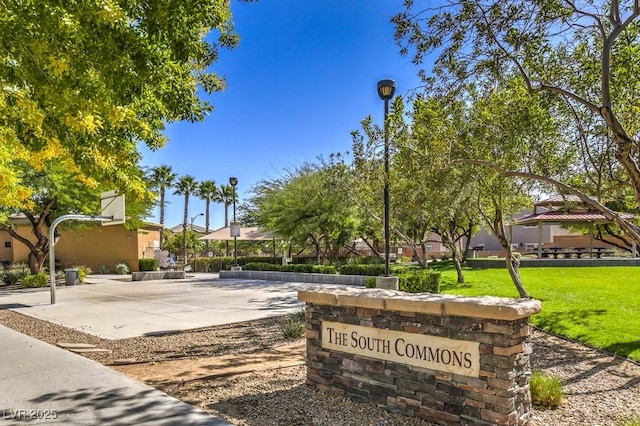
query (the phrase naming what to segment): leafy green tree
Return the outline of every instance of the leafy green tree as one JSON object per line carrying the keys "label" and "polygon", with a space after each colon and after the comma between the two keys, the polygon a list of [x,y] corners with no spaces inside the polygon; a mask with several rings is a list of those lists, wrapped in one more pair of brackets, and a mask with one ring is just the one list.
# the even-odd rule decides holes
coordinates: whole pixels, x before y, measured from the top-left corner
{"label": "leafy green tree", "polygon": [[[0,11],[0,132],[0,218],[2,229],[12,229],[8,218],[19,213],[32,218],[33,233],[38,241],[31,249],[30,262],[36,268],[47,255],[48,245],[45,228],[58,216],[68,213],[96,214],[96,200],[101,191],[115,189],[127,197],[127,215],[131,214],[129,203],[148,200],[146,183],[138,163],[140,159],[139,142],[157,150],[164,145],[166,138],[162,133],[167,123],[183,120],[201,120],[213,108],[199,96],[221,90],[225,81],[211,70],[211,65],[217,60],[219,48],[233,48],[239,40],[233,29],[229,4],[226,0],[206,0],[195,3],[173,2],[55,2],[36,0],[29,2],[3,2]],[[67,203],[70,193],[76,198]],[[50,179],[43,181],[42,175],[49,175]]]}
{"label": "leafy green tree", "polygon": [[[469,108],[467,134],[465,139],[466,151],[464,158],[477,159],[500,166],[505,169],[559,178],[573,162],[573,145],[564,139],[561,130],[563,123],[550,113],[556,100],[546,94],[530,94],[520,78],[496,82],[480,88],[473,84],[468,91],[468,104]],[[454,160],[473,173],[480,185],[477,204],[486,224],[504,248],[507,269],[521,297],[529,298],[519,274],[519,261],[514,255],[506,223],[513,220],[513,216],[529,205],[536,189],[535,181],[505,176],[488,169],[475,167],[475,161]]]}
{"label": "leafy green tree", "polygon": [[167,202],[166,199],[166,190],[172,187],[178,175],[174,173],[171,166],[165,164],[152,168],[149,178],[150,182],[149,187],[158,191],[159,199],[158,206],[159,204],[159,219],[162,226],[160,233],[160,249],[163,250],[163,238],[165,219],[165,210]]}
{"label": "leafy green tree", "polygon": [[467,126],[464,106],[463,102],[437,98],[418,98],[413,103],[410,128],[407,135],[396,139],[397,153],[394,159],[395,180],[400,184],[404,207],[404,222],[421,245],[424,263],[426,264],[426,246],[432,234],[438,235],[440,240],[451,253],[457,273],[457,279],[459,283],[465,282],[462,267],[472,237],[479,227],[481,219],[476,209],[471,208],[479,190],[476,179],[464,170],[456,169],[443,170],[451,158],[464,155],[466,151],[463,137]]}
{"label": "leafy green tree", "polygon": [[[427,267],[427,244],[433,241],[433,233],[439,236],[438,243],[442,242],[451,251],[458,273],[458,282],[464,282],[462,267],[466,251],[464,246],[478,227],[479,219],[469,207],[469,200],[472,195],[473,182],[457,171],[442,172],[447,160],[461,150],[452,145],[460,144],[457,130],[461,115],[442,100],[415,99],[412,113],[406,117],[402,99],[396,98],[393,103],[388,124],[391,136],[390,178],[391,226],[393,234],[411,248],[422,267]],[[354,159],[352,172],[357,182],[357,203],[366,214],[370,232],[375,233],[382,223],[380,210],[382,206],[382,162],[381,151],[383,131],[369,117],[362,121],[362,133],[354,131],[353,154]]]}
{"label": "leafy green tree", "polygon": [[189,202],[190,196],[198,190],[199,183],[192,175],[185,175],[178,178],[178,180],[175,185],[174,195],[182,195],[184,198],[184,202],[182,234],[182,252],[183,258],[186,264],[187,258],[187,236],[189,208]]}
{"label": "leafy green tree", "polygon": [[[440,7],[431,7],[424,2],[406,2],[407,10],[392,18],[396,26],[396,40],[403,54],[412,55],[414,63],[420,65],[426,55],[435,54],[437,58],[432,71],[421,69],[420,73],[431,90],[443,92],[457,91],[467,81],[487,82],[500,80],[504,75],[519,74],[530,93],[550,93],[577,111],[577,117],[589,116],[598,120],[605,126],[615,148],[595,151],[614,156],[626,173],[625,183],[633,192],[636,204],[640,203],[640,168],[637,161],[638,143],[637,106],[640,102],[636,81],[640,68],[637,45],[640,29],[640,7],[636,1],[593,1],[577,2],[568,0],[514,1],[496,1],[465,0],[448,2]],[[567,184],[545,175],[526,174],[515,170],[510,177],[533,178],[555,185],[560,190],[579,196],[583,202],[599,210],[624,230],[635,242],[640,242],[640,233],[637,227],[619,218],[602,203]]]}
{"label": "leafy green tree", "polygon": [[[167,232],[165,235],[165,243],[164,245],[165,249],[172,253],[183,253],[184,242],[186,241],[187,255],[188,256],[188,253],[197,253],[201,251],[204,245],[200,239],[200,234],[189,229],[185,234],[175,234],[171,232]],[[188,261],[184,261],[185,266]],[[186,256],[184,259],[188,259]]]}
{"label": "leafy green tree", "polygon": [[252,190],[250,202],[256,223],[265,229],[273,231],[281,237],[289,239],[295,244],[303,246],[311,243],[319,264],[325,259],[336,256],[340,248],[350,246],[355,238],[355,221],[352,206],[341,187],[334,186],[332,177],[324,166],[306,163],[304,165],[280,178],[260,181]]}
{"label": "leafy green tree", "polygon": [[[197,190],[197,194],[199,198],[205,200],[205,234],[209,234],[210,228],[210,206],[212,201],[216,199],[218,192],[218,188],[214,180],[210,180],[200,182]],[[205,249],[208,253],[209,249],[209,243],[208,239],[205,243]]]}

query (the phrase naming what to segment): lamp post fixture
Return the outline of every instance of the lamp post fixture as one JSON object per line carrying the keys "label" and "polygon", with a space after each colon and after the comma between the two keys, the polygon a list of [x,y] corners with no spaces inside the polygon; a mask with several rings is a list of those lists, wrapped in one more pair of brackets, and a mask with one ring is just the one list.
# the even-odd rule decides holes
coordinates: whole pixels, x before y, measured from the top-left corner
{"label": "lamp post fixture", "polygon": [[232,235],[234,239],[234,268],[238,268],[237,255],[237,243],[238,229],[235,230],[232,228],[237,227],[236,218],[236,197],[235,190],[238,183],[238,177],[230,177],[229,182],[232,187],[233,216],[233,223],[231,231]]}
{"label": "lamp post fixture", "polygon": [[193,228],[194,220],[200,216],[204,216],[204,213],[200,213],[190,219],[190,230],[193,231]]}
{"label": "lamp post fixture", "polygon": [[386,277],[390,276],[389,259],[390,254],[389,227],[389,144],[387,120],[388,114],[388,102],[394,96],[396,85],[394,80],[387,79],[377,82],[377,91],[379,96],[384,102],[384,233],[385,247],[384,274]]}
{"label": "lamp post fixture", "polygon": [[[200,216],[204,216],[204,213],[200,213],[195,216],[190,218],[190,226],[189,230],[193,232],[194,232],[193,228],[194,220]],[[185,264],[186,266],[187,259],[185,254]],[[186,241],[185,243],[185,248],[186,246]],[[194,253],[191,254],[194,255]]]}

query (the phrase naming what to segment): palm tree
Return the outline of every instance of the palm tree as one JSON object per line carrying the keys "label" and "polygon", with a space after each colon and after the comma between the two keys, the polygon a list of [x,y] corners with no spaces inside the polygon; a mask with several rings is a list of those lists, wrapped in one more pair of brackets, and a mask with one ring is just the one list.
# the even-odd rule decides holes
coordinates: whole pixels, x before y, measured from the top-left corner
{"label": "palm tree", "polygon": [[190,175],[185,175],[180,178],[175,186],[176,190],[174,192],[175,195],[184,195],[184,205],[183,228],[182,255],[183,253],[183,265],[187,266],[187,231],[188,209],[189,199],[190,195],[196,191],[198,187],[198,183],[194,177]]}
{"label": "palm tree", "polygon": [[[224,203],[224,221],[225,227],[229,227],[229,222],[228,213],[229,207],[233,202],[233,195],[234,191],[231,185],[221,185],[218,189],[218,194],[214,200],[219,203]],[[229,256],[229,242],[227,239],[226,244],[226,256]],[[237,200],[237,193],[236,198]]]}
{"label": "palm tree", "polygon": [[150,186],[158,190],[160,201],[159,200],[160,214],[160,223],[162,226],[160,232],[160,249],[163,250],[163,238],[166,200],[165,199],[165,193],[166,189],[172,187],[177,175],[177,174],[173,172],[172,167],[168,165],[163,164],[152,168],[150,175]]}
{"label": "palm tree", "polygon": [[[209,232],[210,218],[210,205],[212,201],[214,201],[217,196],[218,192],[217,186],[213,180],[208,180],[200,183],[198,187],[197,194],[199,198],[205,200],[206,205],[205,216],[205,233],[208,234]],[[209,250],[209,242],[210,241],[206,240],[206,252],[210,251]]]}

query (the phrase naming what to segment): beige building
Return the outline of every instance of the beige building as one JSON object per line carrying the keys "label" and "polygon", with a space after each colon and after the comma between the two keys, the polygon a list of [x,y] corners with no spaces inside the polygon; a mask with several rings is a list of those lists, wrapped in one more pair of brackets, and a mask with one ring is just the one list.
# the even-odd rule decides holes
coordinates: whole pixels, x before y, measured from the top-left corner
{"label": "beige building", "polygon": [[[126,263],[132,272],[139,271],[138,259],[143,258],[153,258],[155,249],[159,247],[161,225],[149,223],[137,230],[129,230],[122,225],[103,226],[99,224],[87,224],[80,229],[68,230],[60,227],[56,230],[61,234],[55,246],[56,268],[62,269],[74,266],[84,265],[99,273],[106,269],[113,272],[118,263]],[[4,263],[10,263],[26,262],[29,251],[25,245],[11,236],[8,232],[0,230],[0,261]],[[19,234],[32,241],[36,241],[31,226],[25,218],[12,220]]]}

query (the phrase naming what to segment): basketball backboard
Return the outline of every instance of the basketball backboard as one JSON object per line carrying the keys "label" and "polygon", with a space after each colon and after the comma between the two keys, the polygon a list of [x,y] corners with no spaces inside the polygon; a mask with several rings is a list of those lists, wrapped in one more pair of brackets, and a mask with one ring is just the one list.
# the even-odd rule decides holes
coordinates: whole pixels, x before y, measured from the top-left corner
{"label": "basketball backboard", "polygon": [[103,226],[122,224],[125,222],[125,199],[124,195],[118,195],[116,191],[108,191],[101,194],[101,216],[111,216],[114,218],[110,221],[101,222]]}

